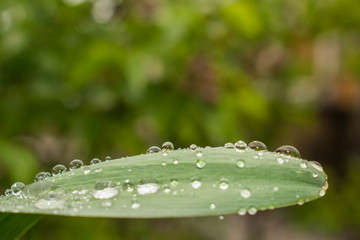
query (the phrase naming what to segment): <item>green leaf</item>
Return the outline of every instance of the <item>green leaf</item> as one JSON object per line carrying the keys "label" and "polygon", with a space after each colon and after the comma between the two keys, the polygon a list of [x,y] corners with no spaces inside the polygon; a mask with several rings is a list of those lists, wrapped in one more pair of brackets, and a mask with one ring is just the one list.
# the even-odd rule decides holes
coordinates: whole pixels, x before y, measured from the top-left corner
{"label": "green leaf", "polygon": [[1,239],[15,239],[19,237],[29,229],[37,222],[41,219],[41,215],[24,214],[4,213],[0,213],[0,233]]}
{"label": "green leaf", "polygon": [[233,149],[218,147],[193,150],[187,149],[134,156],[108,161],[67,172],[27,186],[19,196],[7,196],[0,199],[1,211],[12,212],[15,208],[18,212],[25,213],[77,216],[133,218],[178,217],[215,215],[236,213],[243,214],[247,211],[252,215],[258,210],[272,209],[307,202],[324,195],[327,188],[327,177],[320,166],[312,162],[267,151],[256,151],[249,149],[240,152]]}

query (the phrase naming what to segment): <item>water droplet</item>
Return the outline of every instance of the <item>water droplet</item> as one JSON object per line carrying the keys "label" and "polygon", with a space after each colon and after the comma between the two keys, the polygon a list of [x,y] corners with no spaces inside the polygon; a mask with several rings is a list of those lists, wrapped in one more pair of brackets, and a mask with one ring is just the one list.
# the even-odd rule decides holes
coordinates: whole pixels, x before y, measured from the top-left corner
{"label": "water droplet", "polygon": [[161,166],[164,167],[167,165],[166,162],[167,161],[162,161]]}
{"label": "water droplet", "polygon": [[140,204],[139,201],[138,201],[134,199],[135,200],[132,200],[131,208],[133,209],[137,209],[140,208]]}
{"label": "water droplet", "polygon": [[39,209],[46,210],[48,210],[63,209],[65,206],[65,201],[64,197],[65,193],[63,189],[59,188],[55,190],[49,192],[38,200],[38,201],[33,205]]}
{"label": "water droplet", "polygon": [[244,188],[240,190],[240,193],[242,197],[247,199],[248,198],[251,196],[251,192],[248,188]]}
{"label": "water droplet", "polygon": [[12,195],[17,196],[19,196],[24,188],[25,188],[25,184],[21,182],[18,182],[14,183],[11,187],[11,189]]}
{"label": "water droplet", "polygon": [[275,192],[279,190],[279,187],[275,186],[274,185],[273,189]]}
{"label": "water droplet", "polygon": [[12,194],[11,189],[6,189],[5,192],[5,196],[10,196]]}
{"label": "water droplet", "polygon": [[101,168],[95,168],[94,172],[95,171],[97,173],[101,172],[103,169]]}
{"label": "water droplet", "polygon": [[84,165],[84,164],[81,160],[77,159],[76,159],[72,161],[71,161],[69,165],[69,169],[72,171],[83,167]]}
{"label": "water droplet", "polygon": [[282,146],[276,149],[275,152],[288,156],[290,156],[296,158],[301,158],[300,152],[294,147],[289,145],[285,145],[283,146]]}
{"label": "water droplet", "polygon": [[200,158],[203,156],[202,150],[198,149],[197,151],[196,149],[196,156]]}
{"label": "water droplet", "polygon": [[284,159],[280,158],[277,158],[277,162],[280,164],[283,164],[284,163]]}
{"label": "water droplet", "polygon": [[146,179],[142,179],[137,186],[137,192],[141,195],[149,194],[153,194],[157,192],[160,188],[160,186],[156,180],[151,178],[144,178]]}
{"label": "water droplet", "polygon": [[190,147],[190,149],[194,151],[195,150],[197,149],[197,145],[193,144],[191,144]]}
{"label": "water droplet", "polygon": [[163,185],[163,192],[168,194],[169,192],[170,194],[171,190],[169,186],[165,185],[164,187]]}
{"label": "water droplet", "polygon": [[105,159],[105,161],[111,161],[112,158],[109,156],[108,155]]}
{"label": "water droplet", "polygon": [[127,181],[126,179],[122,186],[123,191],[125,191],[129,193],[132,193],[134,190],[135,186],[133,182],[127,179]]}
{"label": "water droplet", "polygon": [[202,184],[200,180],[200,178],[193,178],[191,182],[192,187],[195,189],[196,189],[200,188]]}
{"label": "water droplet", "polygon": [[168,141],[169,142],[164,142],[162,146],[162,150],[165,151],[172,151],[174,150],[174,146],[173,143]]}
{"label": "water droplet", "polygon": [[210,207],[211,211],[212,210],[216,209],[216,204],[215,203],[211,203],[209,207]]}
{"label": "water droplet", "polygon": [[118,190],[115,183],[111,181],[98,181],[95,185],[92,194],[96,199],[108,199],[113,197],[117,195],[118,194]]}
{"label": "water droplet", "polygon": [[267,150],[267,149],[266,145],[262,142],[258,141],[252,141],[252,142],[248,144],[248,147],[256,151]]}
{"label": "water droplet", "polygon": [[224,216],[222,215],[220,215],[219,218],[219,220],[224,220]]}
{"label": "water droplet", "polygon": [[300,200],[296,203],[301,206],[302,205],[304,204],[304,200]]}
{"label": "water droplet", "polygon": [[245,166],[245,162],[242,160],[238,160],[240,161],[237,161],[236,165],[240,168],[243,168]]}
{"label": "water droplet", "polygon": [[201,159],[197,160],[196,165],[199,169],[201,169],[205,167],[206,166],[206,162],[203,160],[199,160]]}
{"label": "water droplet", "polygon": [[307,161],[303,160],[300,160],[300,167],[305,169],[306,167],[307,169],[308,165]]}
{"label": "water droplet", "polygon": [[222,190],[227,190],[229,188],[229,184],[227,180],[225,179],[221,179],[219,183],[219,188]]}
{"label": "water droplet", "polygon": [[89,166],[85,166],[83,169],[83,173],[85,174],[89,174],[91,172],[91,168]]}
{"label": "water droplet", "polygon": [[68,170],[67,169],[64,165],[60,164],[57,164],[59,165],[56,165],[53,167],[51,172],[53,176],[59,175],[64,173]]}
{"label": "water droplet", "polygon": [[325,195],[326,191],[323,189],[322,188],[319,192],[319,196],[322,197]]}
{"label": "water droplet", "polygon": [[162,149],[157,146],[153,146],[149,148],[146,153],[148,154],[157,153],[161,151],[161,150]]}
{"label": "water droplet", "polygon": [[49,172],[41,172],[37,174],[34,179],[35,182],[41,181],[46,179],[52,176],[51,175]]}
{"label": "water droplet", "polygon": [[314,171],[312,174],[313,177],[316,178],[318,177],[318,172]]}
{"label": "water droplet", "polygon": [[178,159],[174,159],[173,162],[174,166],[175,165],[179,164],[179,160]]}
{"label": "water droplet", "polygon": [[54,190],[60,187],[57,186],[44,181],[40,181],[32,184],[27,185],[23,190],[23,195],[27,198],[32,199],[37,198],[47,193],[51,190]]}
{"label": "water droplet", "polygon": [[229,142],[224,144],[224,148],[231,149],[235,148],[234,147],[234,144]]}
{"label": "water droplet", "polygon": [[177,179],[171,179],[170,184],[172,187],[176,187],[179,183]]}
{"label": "water droplet", "polygon": [[237,214],[241,216],[242,216],[246,215],[247,211],[247,209],[245,208],[238,208],[237,210]]}
{"label": "water droplet", "polygon": [[323,169],[320,163],[316,161],[310,161],[311,166],[317,170],[323,172]]}
{"label": "water droplet", "polygon": [[235,143],[234,147],[236,151],[240,151],[240,152],[245,150],[247,146],[247,144],[243,141],[239,140],[239,141]]}
{"label": "water droplet", "polygon": [[90,163],[92,165],[97,164],[103,162],[98,158],[93,158]]}
{"label": "water droplet", "polygon": [[248,214],[251,215],[255,215],[257,213],[257,209],[254,207],[250,207],[248,210]]}
{"label": "water droplet", "polygon": [[328,188],[328,181],[326,181],[323,187],[324,190],[327,190]]}
{"label": "water droplet", "polygon": [[166,157],[168,156],[168,152],[162,152],[162,154],[165,158]]}

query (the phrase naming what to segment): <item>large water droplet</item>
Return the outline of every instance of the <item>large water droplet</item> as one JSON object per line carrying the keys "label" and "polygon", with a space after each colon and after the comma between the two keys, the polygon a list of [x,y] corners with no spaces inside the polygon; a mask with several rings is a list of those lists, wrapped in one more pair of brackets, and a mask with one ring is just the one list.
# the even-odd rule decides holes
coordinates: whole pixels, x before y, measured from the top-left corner
{"label": "large water droplet", "polygon": [[63,208],[65,207],[65,198],[64,200],[65,193],[63,189],[60,188],[49,192],[38,200],[38,201],[33,205],[39,209],[46,210],[64,209]]}
{"label": "large water droplet", "polygon": [[72,161],[71,161],[69,165],[69,169],[72,171],[83,167],[84,165],[84,164],[81,160],[77,159],[76,159]]}
{"label": "large water droplet", "polygon": [[41,181],[46,179],[52,176],[51,175],[49,172],[41,172],[37,174],[34,179],[35,182]]}
{"label": "large water droplet", "polygon": [[131,181],[127,179],[127,181],[126,179],[122,186],[123,191],[125,191],[131,193],[133,192],[135,188],[135,184]]}
{"label": "large water droplet", "polygon": [[209,206],[210,209],[212,210],[216,209],[216,204],[215,203],[211,203]]}
{"label": "large water droplet", "polygon": [[234,144],[229,142],[224,144],[224,148],[231,149],[235,148],[234,147]]}
{"label": "large water droplet", "polygon": [[157,153],[161,151],[161,150],[162,149],[157,146],[151,146],[147,151],[146,153],[148,154]]}
{"label": "large water droplet", "polygon": [[51,172],[53,176],[59,175],[64,173],[68,170],[67,169],[64,165],[60,164],[58,164],[53,167]]}
{"label": "large water droplet", "polygon": [[154,179],[150,178],[144,178],[146,179],[142,179],[137,186],[137,192],[141,195],[149,194],[153,194],[157,192],[160,188],[160,186],[158,182]]}
{"label": "large water droplet", "polygon": [[241,216],[242,216],[246,215],[247,211],[247,209],[245,208],[238,208],[237,210],[237,214]]}
{"label": "large water droplet", "polygon": [[103,162],[98,158],[93,158],[90,163],[92,165],[97,164]]}
{"label": "large water droplet", "polygon": [[300,152],[294,147],[289,145],[285,145],[283,146],[282,146],[276,149],[275,152],[288,156],[294,157],[297,158],[301,158]]}
{"label": "large water droplet", "polygon": [[205,167],[206,166],[206,162],[203,160],[199,159],[198,161],[197,159],[196,166],[200,169],[201,169]]}
{"label": "large water droplet", "polygon": [[247,146],[247,145],[244,141],[238,140],[240,141],[236,142],[234,146],[236,151],[240,151],[240,152],[245,150]]}
{"label": "large water droplet", "polygon": [[323,172],[323,169],[320,163],[316,161],[310,161],[311,166],[317,170]]}
{"label": "large water droplet", "polygon": [[229,188],[229,184],[227,180],[225,179],[221,179],[219,183],[219,188],[222,190],[227,190]]}
{"label": "large water droplet", "polygon": [[19,196],[24,188],[25,188],[25,184],[21,182],[18,182],[14,183],[11,187],[11,189],[12,195],[17,196]]}
{"label": "large water droplet", "polygon": [[195,189],[196,189],[200,188],[202,184],[200,180],[200,178],[193,178],[191,182],[192,187]]}
{"label": "large water droplet", "polygon": [[162,146],[162,150],[165,151],[170,151],[174,150],[174,146],[172,142],[164,142]]}
{"label": "large water droplet", "polygon": [[113,197],[117,195],[118,194],[118,190],[115,183],[111,181],[98,181],[95,185],[92,194],[96,199],[108,199]]}
{"label": "large water droplet", "polygon": [[252,142],[248,144],[248,147],[256,151],[267,150],[267,149],[266,145],[262,142],[258,141],[252,141]]}
{"label": "large water droplet", "polygon": [[240,193],[242,197],[247,199],[248,198],[251,196],[251,192],[248,188],[244,188],[240,190]]}
{"label": "large water droplet", "polygon": [[257,213],[257,209],[254,207],[250,207],[248,210],[249,215],[255,215]]}
{"label": "large water droplet", "polygon": [[54,190],[60,187],[54,185],[47,182],[40,181],[35,183],[27,185],[23,190],[23,193],[26,198],[31,198],[29,199],[37,198],[47,193],[51,190]]}
{"label": "large water droplet", "polygon": [[237,161],[236,165],[240,168],[243,168],[245,166],[245,162],[242,160],[238,160],[240,161]]}
{"label": "large water droplet", "polygon": [[194,151],[195,150],[197,149],[197,145],[193,144],[191,144],[190,147],[190,149]]}

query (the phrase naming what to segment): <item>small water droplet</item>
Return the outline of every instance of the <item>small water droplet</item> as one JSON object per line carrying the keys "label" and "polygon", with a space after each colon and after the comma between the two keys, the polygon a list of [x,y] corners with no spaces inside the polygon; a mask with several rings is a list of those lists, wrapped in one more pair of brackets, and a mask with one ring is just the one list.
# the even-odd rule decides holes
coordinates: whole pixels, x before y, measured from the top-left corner
{"label": "small water droplet", "polygon": [[164,187],[163,185],[163,192],[168,194],[169,192],[170,194],[171,190],[169,186],[165,185]]}
{"label": "small water droplet", "polygon": [[304,204],[304,200],[300,200],[296,203],[301,206],[302,205]]}
{"label": "small water droplet", "polygon": [[273,189],[276,193],[279,189],[279,187],[275,186],[274,185]]}
{"label": "small water droplet", "polygon": [[247,145],[244,141],[238,140],[240,141],[236,142],[234,146],[235,150],[241,152],[245,150],[247,146]]}
{"label": "small water droplet", "polygon": [[323,189],[322,188],[319,192],[319,196],[322,197],[325,195],[326,191]]}
{"label": "small water droplet", "polygon": [[93,158],[90,163],[92,165],[97,164],[103,162],[98,158]]}
{"label": "small water droplet", "polygon": [[201,159],[197,160],[196,164],[197,168],[201,169],[205,167],[206,166],[206,162],[203,160],[199,160]]}
{"label": "small water droplet", "polygon": [[240,193],[242,197],[247,199],[248,198],[251,196],[251,192],[248,188],[244,188],[240,190]]}
{"label": "small water droplet", "polygon": [[197,149],[197,145],[193,144],[191,144],[190,147],[191,150],[195,151]]}
{"label": "small water droplet", "polygon": [[224,216],[222,215],[220,215],[219,218],[219,220],[224,220]]}
{"label": "small water droplet", "polygon": [[316,161],[310,161],[311,166],[317,170],[323,172],[323,169],[320,163]]}
{"label": "small water droplet", "polygon": [[51,175],[49,172],[41,172],[37,174],[34,179],[35,182],[42,181],[52,176]]}
{"label": "small water droplet", "polygon": [[95,171],[97,173],[101,172],[103,169],[101,168],[95,168],[94,172]]}
{"label": "small water droplet", "polygon": [[171,179],[170,184],[172,187],[176,187],[179,183],[177,179]]}
{"label": "small water droplet", "polygon": [[10,196],[12,194],[11,189],[6,189],[5,192],[5,196]]}
{"label": "small water droplet", "polygon": [[160,188],[160,186],[158,182],[154,179],[150,178],[144,178],[146,179],[142,179],[137,186],[137,192],[141,195],[149,194],[153,194],[157,192]]}
{"label": "small water droplet", "polygon": [[161,166],[164,167],[167,165],[166,162],[167,161],[162,161]]}
{"label": "small water droplet", "polygon": [[227,180],[225,179],[221,179],[219,183],[219,188],[222,190],[227,190],[229,188],[229,184]]}
{"label": "small water droplet", "polygon": [[211,203],[209,206],[210,209],[212,210],[216,209],[216,204],[215,203]]}
{"label": "small water droplet", "polygon": [[254,207],[250,207],[248,210],[248,214],[251,215],[255,215],[257,213],[257,209]]}
{"label": "small water droplet", "polygon": [[234,147],[234,144],[229,142],[224,144],[224,148],[231,149],[235,148]]}
{"label": "small water droplet", "polygon": [[77,159],[76,159],[72,161],[71,161],[69,165],[70,172],[71,171],[72,171],[83,167],[84,165],[84,164],[81,160]]}
{"label": "small water droplet", "polygon": [[115,197],[118,194],[118,190],[115,183],[111,181],[98,181],[95,185],[92,194],[96,199],[107,199]]}
{"label": "small water droplet", "polygon": [[307,169],[308,165],[307,161],[303,160],[300,160],[300,167],[305,169],[306,167]]}
{"label": "small water droplet", "polygon": [[91,168],[89,166],[85,166],[83,169],[83,173],[85,174],[89,174],[91,172]]}
{"label": "small water droplet", "polygon": [[64,165],[60,164],[58,164],[53,167],[51,172],[53,176],[59,175],[64,173],[68,170],[67,169]]}
{"label": "small water droplet", "polygon": [[242,160],[238,160],[240,161],[237,161],[236,165],[240,168],[243,168],[245,166],[245,162]]}
{"label": "small water droplet", "polygon": [[313,178],[317,178],[318,176],[318,172],[314,171],[312,174]]}
{"label": "small water droplet", "polygon": [[162,149],[157,146],[151,146],[147,151],[146,153],[148,154],[157,153],[161,151],[161,150]]}
{"label": "small water droplet", "polygon": [[248,144],[248,147],[256,151],[267,150],[267,149],[266,145],[262,142],[258,141],[252,141],[252,142]]}
{"label": "small water droplet", "polygon": [[101,207],[105,208],[109,208],[113,206],[113,201],[109,200],[101,202]]}
{"label": "small water droplet", "polygon": [[21,191],[25,188],[25,184],[21,182],[18,182],[14,183],[11,187],[11,189],[12,195],[17,196],[18,196],[23,192]]}
{"label": "small water droplet", "polygon": [[168,156],[168,152],[162,152],[162,154],[165,158],[166,157]]}
{"label": "small water droplet", "polygon": [[110,156],[106,156],[105,161],[111,161],[112,158]]}
{"label": "small water droplet", "polygon": [[324,190],[327,190],[328,188],[328,181],[326,181],[323,187]]}
{"label": "small water droplet", "polygon": [[172,151],[174,150],[174,146],[173,143],[168,141],[169,142],[164,142],[162,146],[162,150],[165,151]]}
{"label": "small water droplet", "polygon": [[246,215],[247,211],[247,209],[245,208],[238,208],[237,210],[237,214],[241,216],[242,216]]}
{"label": "small water droplet", "polygon": [[288,156],[296,158],[301,158],[300,152],[294,147],[289,145],[286,145],[282,146],[276,149],[275,152]]}
{"label": "small water droplet", "polygon": [[140,208],[140,204],[139,201],[134,199],[133,201],[132,199],[131,207],[132,209],[136,209]]}
{"label": "small water droplet", "polygon": [[179,164],[179,160],[178,159],[174,159],[173,162],[174,166],[175,165]]}
{"label": "small water droplet", "polygon": [[285,161],[281,158],[277,158],[277,162],[280,164],[283,164],[284,162]]}
{"label": "small water droplet", "polygon": [[135,188],[135,184],[131,181],[127,179],[127,181],[126,179],[122,186],[123,191],[125,191],[129,193],[132,193],[133,192]]}
{"label": "small water droplet", "polygon": [[196,189],[200,188],[202,184],[200,180],[200,178],[193,178],[191,182],[192,187],[195,189]]}

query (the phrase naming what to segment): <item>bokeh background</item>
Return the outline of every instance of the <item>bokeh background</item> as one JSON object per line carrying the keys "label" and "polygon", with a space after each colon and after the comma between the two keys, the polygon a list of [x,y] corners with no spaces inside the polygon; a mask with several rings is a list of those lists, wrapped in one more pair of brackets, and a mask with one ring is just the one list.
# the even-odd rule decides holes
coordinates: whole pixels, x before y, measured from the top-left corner
{"label": "bokeh background", "polygon": [[21,239],[294,239],[360,239],[360,1],[348,0],[306,0],[298,1],[276,0],[267,1],[253,0],[184,0],[180,1],[146,0],[131,1],[127,0],[1,0],[0,5],[0,187],[1,193],[15,181],[30,183],[37,172],[48,171],[57,163],[68,164],[73,158],[81,158],[86,164],[94,157],[105,158],[108,154],[114,158],[144,153],[149,146],[160,145],[165,141],[172,141],[176,147],[186,147],[193,143],[203,146],[218,146],[228,142],[259,140],[265,142],[271,151],[284,144],[296,145],[304,158],[321,162],[329,176],[330,187],[325,197],[304,205],[270,211],[260,212],[255,216],[225,216],[224,221],[214,217],[175,219],[140,220],[46,217]]}

